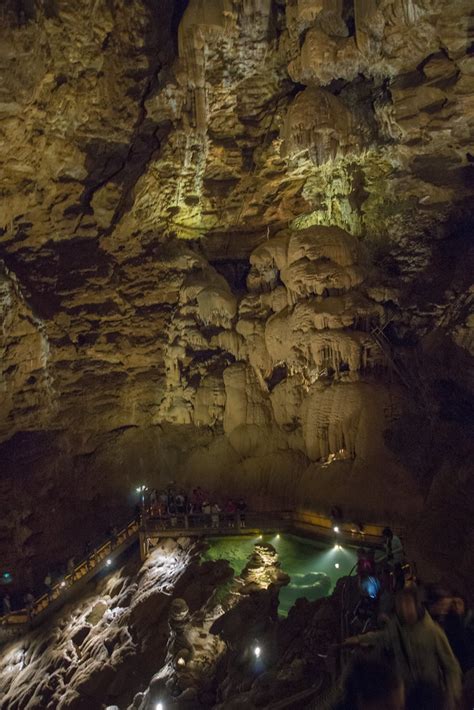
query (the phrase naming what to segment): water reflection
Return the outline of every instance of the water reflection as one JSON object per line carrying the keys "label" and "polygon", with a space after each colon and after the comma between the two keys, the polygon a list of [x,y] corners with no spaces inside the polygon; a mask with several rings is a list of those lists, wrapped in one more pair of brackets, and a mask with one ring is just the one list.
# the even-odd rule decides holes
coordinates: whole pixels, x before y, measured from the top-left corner
{"label": "water reflection", "polygon": [[[326,544],[289,534],[263,536],[263,541],[272,544],[277,550],[282,569],[291,577],[291,583],[280,591],[280,602],[279,613],[286,616],[290,608],[298,598],[305,597],[311,601],[329,595],[333,590],[338,578],[348,575],[357,560],[356,551],[342,546],[330,546]],[[207,560],[227,559],[237,575],[240,574],[246,563],[255,543],[262,541],[261,537],[226,537],[209,539],[210,548],[202,556]]]}

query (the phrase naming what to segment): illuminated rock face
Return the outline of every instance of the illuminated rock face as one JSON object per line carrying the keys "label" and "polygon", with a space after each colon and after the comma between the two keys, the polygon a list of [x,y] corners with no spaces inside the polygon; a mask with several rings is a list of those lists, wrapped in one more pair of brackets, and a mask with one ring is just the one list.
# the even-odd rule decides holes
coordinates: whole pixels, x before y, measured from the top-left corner
{"label": "illuminated rock face", "polygon": [[0,176],[0,321],[0,443],[4,560],[21,574],[66,556],[87,535],[105,530],[104,518],[128,517],[131,491],[140,482],[156,485],[171,479],[204,485],[223,494],[246,494],[253,505],[325,507],[337,501],[351,517],[412,521],[427,500],[421,542],[438,526],[445,487],[467,492],[471,478],[461,471],[471,413],[473,326],[469,245],[472,191],[474,73],[469,1],[370,0],[352,3],[297,0],[195,0],[154,4],[135,1],[112,5],[83,0],[66,9],[52,1],[40,6],[8,0],[0,12]]}

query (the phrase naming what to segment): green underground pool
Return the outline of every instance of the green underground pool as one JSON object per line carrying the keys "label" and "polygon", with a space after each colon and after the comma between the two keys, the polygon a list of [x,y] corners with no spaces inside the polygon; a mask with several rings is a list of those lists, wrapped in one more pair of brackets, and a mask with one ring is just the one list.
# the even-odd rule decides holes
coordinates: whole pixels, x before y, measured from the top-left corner
{"label": "green underground pool", "polygon": [[277,551],[282,570],[290,576],[290,584],[280,590],[279,614],[285,617],[297,598],[304,597],[311,601],[331,594],[339,578],[348,575],[356,563],[357,559],[356,550],[345,546],[338,547],[310,539],[286,533],[278,535],[264,535],[260,537],[216,537],[208,540],[209,547],[203,554],[203,560],[227,560],[237,575],[241,573],[246,564],[256,542],[266,542],[272,544]]}

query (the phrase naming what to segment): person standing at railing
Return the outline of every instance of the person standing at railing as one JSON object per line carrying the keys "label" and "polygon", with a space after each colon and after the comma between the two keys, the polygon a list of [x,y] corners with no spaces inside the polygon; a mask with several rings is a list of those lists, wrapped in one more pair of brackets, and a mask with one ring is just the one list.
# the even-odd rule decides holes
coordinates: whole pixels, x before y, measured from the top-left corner
{"label": "person standing at railing", "polygon": [[240,528],[245,528],[246,526],[246,515],[247,505],[244,499],[240,498],[236,505],[239,515],[239,524]]}
{"label": "person standing at railing", "polygon": [[29,591],[27,591],[24,596],[24,603],[26,611],[27,611],[28,617],[31,621],[33,615],[34,603],[34,598],[33,594]]}
{"label": "person standing at railing", "polygon": [[137,524],[140,525],[142,520],[142,509],[139,503],[138,502],[135,506],[134,511],[134,519]]}
{"label": "person standing at railing", "polygon": [[211,517],[211,505],[207,500],[203,502],[202,509],[202,510],[204,517],[204,525],[206,528],[210,526],[209,525]]}
{"label": "person standing at railing", "polygon": [[110,536],[111,546],[113,550],[117,545],[118,539],[118,532],[117,528],[114,524],[110,529]]}
{"label": "person standing at railing", "polygon": [[69,577],[70,584],[74,583],[75,577],[75,562],[74,557],[72,557],[68,559],[67,566],[67,574]]}
{"label": "person standing at railing", "polygon": [[87,569],[89,570],[91,567],[91,559],[93,548],[92,544],[90,540],[89,540],[85,542],[84,551],[84,558],[86,559]]}
{"label": "person standing at railing", "polygon": [[11,605],[11,600],[10,596],[7,592],[3,597],[2,602],[2,613],[5,617],[6,616],[10,615],[12,610]]}
{"label": "person standing at railing", "polygon": [[178,493],[175,497],[175,499],[176,511],[178,515],[182,515],[185,514],[185,498],[183,494],[182,493]]}
{"label": "person standing at railing", "polygon": [[383,531],[385,555],[382,559],[390,569],[393,575],[393,587],[395,592],[403,588],[404,584],[404,575],[402,567],[405,560],[405,555],[402,543],[400,539],[390,528],[386,527]]}
{"label": "person standing at railing", "polygon": [[227,527],[235,527],[235,519],[237,508],[233,500],[229,499],[225,505],[224,511],[226,515],[227,521]]}
{"label": "person standing at railing", "polygon": [[167,509],[169,501],[169,498],[168,493],[166,490],[162,490],[159,494],[158,499],[161,505],[165,507]]}
{"label": "person standing at railing", "polygon": [[221,511],[221,509],[217,503],[214,503],[212,506],[211,519],[212,517],[212,527],[215,528],[219,528],[219,515]]}
{"label": "person standing at railing", "polygon": [[202,506],[206,500],[206,496],[204,492],[200,486],[199,486],[195,489],[193,489],[193,495],[197,503],[202,507]]}
{"label": "person standing at railing", "polygon": [[44,584],[45,586],[47,591],[48,599],[51,600],[52,596],[52,584],[53,584],[51,572],[49,571],[48,571],[46,577],[45,575]]}

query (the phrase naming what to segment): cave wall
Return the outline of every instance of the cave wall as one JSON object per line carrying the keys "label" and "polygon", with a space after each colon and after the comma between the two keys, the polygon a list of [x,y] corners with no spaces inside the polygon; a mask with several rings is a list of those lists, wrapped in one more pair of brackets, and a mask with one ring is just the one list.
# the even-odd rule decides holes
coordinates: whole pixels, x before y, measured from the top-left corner
{"label": "cave wall", "polygon": [[[471,4],[462,0],[376,0],[333,3],[304,0],[192,0],[176,3],[41,0],[3,4],[0,34],[0,305],[1,321],[0,492],[3,515],[0,543],[4,560],[25,574],[65,554],[64,549],[104,530],[109,520],[128,516],[136,483],[197,482],[221,493],[244,493],[254,505],[325,508],[337,501],[351,517],[404,522],[429,558],[454,494],[461,525],[473,513],[465,496],[473,479],[469,464],[473,414],[472,210],[474,58]],[[471,564],[460,552],[459,570]]]}

